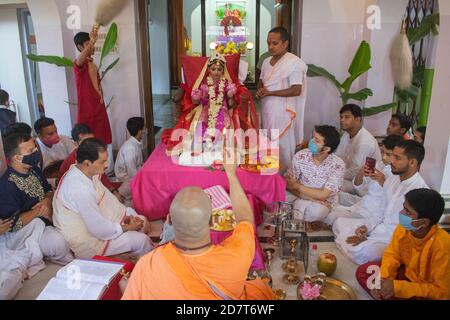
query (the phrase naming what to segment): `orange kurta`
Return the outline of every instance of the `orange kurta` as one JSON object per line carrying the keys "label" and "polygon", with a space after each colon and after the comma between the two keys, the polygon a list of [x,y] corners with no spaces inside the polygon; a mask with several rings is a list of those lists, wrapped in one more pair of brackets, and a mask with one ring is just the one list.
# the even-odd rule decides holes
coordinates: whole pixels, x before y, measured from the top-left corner
{"label": "orange kurta", "polygon": [[[170,243],[156,249],[140,259],[133,271],[126,290],[122,299],[127,300],[209,300],[220,299],[219,295],[215,294],[205,283],[210,283],[222,293],[233,299],[265,300],[274,298],[272,292],[266,284],[259,280],[248,282],[246,278],[255,253],[254,226],[248,222],[241,222],[237,226],[232,236],[219,245],[212,246],[208,251],[198,255],[179,254],[176,248]],[[196,277],[197,274],[201,275],[202,280]],[[186,264],[189,268],[183,268]],[[193,273],[189,271],[191,266]]]}
{"label": "orange kurta", "polygon": [[[434,299],[450,299],[450,236],[447,232],[436,226],[431,229],[425,238],[421,239],[414,237],[412,232],[398,226],[394,233],[393,237],[383,256],[381,270],[381,278],[394,280],[395,297],[407,299],[415,297],[419,298]],[[398,270],[401,265],[405,266],[405,276],[411,281],[396,280]]]}

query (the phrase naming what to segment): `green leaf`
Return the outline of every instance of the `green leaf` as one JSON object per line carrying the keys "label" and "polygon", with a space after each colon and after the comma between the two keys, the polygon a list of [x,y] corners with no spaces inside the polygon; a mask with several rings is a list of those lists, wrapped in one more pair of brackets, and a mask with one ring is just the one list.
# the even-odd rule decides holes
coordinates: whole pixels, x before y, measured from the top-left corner
{"label": "green leaf", "polygon": [[30,60],[36,62],[42,62],[46,63],[53,64],[60,67],[73,67],[73,63],[72,60],[65,57],[54,56],[46,55],[39,55],[29,54],[25,56]]}
{"label": "green leaf", "polygon": [[412,45],[421,40],[427,36],[431,33],[436,37],[439,33],[437,26],[441,25],[440,24],[440,16],[437,12],[436,14],[429,15],[424,17],[420,25],[416,28],[412,28],[408,30],[407,34],[410,44]]}
{"label": "green leaf", "polygon": [[100,81],[102,81],[106,74],[113,68],[114,68],[115,64],[116,66],[117,64],[120,60],[120,58],[118,58],[113,62],[102,72],[102,76]]}
{"label": "green leaf", "polygon": [[407,103],[412,102],[417,98],[420,93],[420,88],[416,86],[413,85],[408,88],[403,90],[396,88],[395,87],[395,92],[399,101],[403,103]]}
{"label": "green leaf", "polygon": [[101,67],[104,59],[114,48],[117,42],[118,32],[117,24],[116,23],[112,23],[112,24],[108,31],[104,44],[102,48],[99,70]]}
{"label": "green leaf", "polygon": [[362,113],[363,111],[363,116],[366,117],[372,116],[392,109],[398,104],[394,103],[390,103],[388,104],[387,104],[379,106],[366,108],[363,108]]}
{"label": "green leaf", "polygon": [[345,92],[349,91],[353,83],[357,78],[371,69],[372,67],[370,63],[371,59],[371,50],[370,46],[366,41],[362,41],[356,53],[350,66],[348,71],[350,75],[344,82],[342,85],[341,85]]}
{"label": "green leaf", "polygon": [[341,87],[339,81],[337,81],[336,77],[330,73],[325,69],[321,67],[317,66],[313,64],[308,64],[308,68],[307,75],[309,77],[323,77],[327,79],[333,83],[337,88],[341,93]]}
{"label": "green leaf", "polygon": [[345,93],[342,95],[342,99],[346,99],[344,100],[347,101],[351,99],[359,101],[366,101],[369,96],[373,96],[373,92],[371,89],[367,88],[366,88],[354,93]]}

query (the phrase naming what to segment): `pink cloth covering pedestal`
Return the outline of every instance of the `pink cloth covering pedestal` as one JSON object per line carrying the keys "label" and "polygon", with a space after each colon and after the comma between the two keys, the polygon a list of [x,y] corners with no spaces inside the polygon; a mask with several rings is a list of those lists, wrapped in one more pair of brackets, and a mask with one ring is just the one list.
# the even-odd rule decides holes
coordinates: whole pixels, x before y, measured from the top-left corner
{"label": "pink cloth covering pedestal", "polygon": [[[204,168],[184,167],[173,163],[171,158],[166,155],[165,150],[165,145],[160,143],[130,184],[133,198],[133,203],[136,211],[145,216],[150,220],[155,220],[164,219],[168,214],[171,202],[177,193],[185,187],[196,186],[205,189],[217,185],[221,185],[229,192],[229,184],[225,173],[218,171],[213,172]],[[238,169],[238,176],[244,190],[247,194],[254,207],[257,225],[262,222],[262,211],[264,204],[280,201],[284,202],[286,194],[286,184],[284,178],[277,174],[271,175],[261,175]]]}

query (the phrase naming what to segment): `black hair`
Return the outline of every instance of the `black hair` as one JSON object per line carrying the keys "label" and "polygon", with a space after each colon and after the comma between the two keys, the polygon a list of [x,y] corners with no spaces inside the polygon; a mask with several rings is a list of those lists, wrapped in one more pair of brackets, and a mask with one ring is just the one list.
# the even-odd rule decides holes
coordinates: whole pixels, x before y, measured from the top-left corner
{"label": "black hair", "polygon": [[89,33],[85,32],[78,32],[74,37],[74,42],[76,47],[78,48],[79,45],[83,46],[85,42],[90,41],[90,37]]}
{"label": "black hair", "polygon": [[44,128],[54,125],[55,125],[55,121],[53,119],[45,117],[42,117],[36,121],[34,125],[34,129],[37,134],[40,134]]}
{"label": "black hair", "polygon": [[101,141],[95,138],[90,138],[85,140],[84,140],[79,147],[77,151],[77,163],[81,164],[82,163],[87,160],[93,162],[97,161],[99,158],[99,153],[106,152],[107,148],[105,144]]}
{"label": "black hair", "polygon": [[19,154],[19,145],[25,142],[28,142],[31,138],[30,134],[24,133],[26,132],[22,132],[18,131],[20,132],[10,133],[10,134],[3,137],[3,146],[6,157],[11,161],[12,157]]}
{"label": "black hair", "polygon": [[346,104],[341,108],[340,113],[341,115],[346,112],[350,112],[355,118],[361,118],[362,120],[362,110],[358,105],[354,104]]}
{"label": "black hair", "polygon": [[133,117],[128,120],[126,125],[129,132],[131,136],[135,137],[140,130],[143,130],[145,125],[144,118],[140,117]]}
{"label": "black hair", "polygon": [[315,128],[315,132],[323,137],[325,142],[325,146],[329,147],[331,149],[329,153],[331,154],[332,153],[336,150],[340,143],[340,136],[338,131],[335,127],[327,125],[322,125],[324,126],[316,126]]}
{"label": "black hair", "polygon": [[0,104],[2,105],[6,105],[6,104],[9,100],[9,96],[8,92],[7,92],[4,90],[0,89]]}
{"label": "black hair", "polygon": [[7,135],[21,132],[29,135],[30,137],[32,134],[32,129],[28,124],[20,122],[9,125],[5,128],[4,132],[4,136],[8,136]]}
{"label": "black hair", "polygon": [[75,125],[71,132],[71,136],[74,141],[78,143],[80,139],[80,135],[92,134],[93,132],[87,125],[80,123],[79,123]]}
{"label": "black hair", "polygon": [[405,129],[405,133],[409,131],[411,129],[412,125],[410,119],[406,115],[399,113],[392,115],[392,118],[394,118],[398,120],[400,124],[401,128],[403,128]]}
{"label": "black hair", "polygon": [[405,195],[405,199],[408,203],[418,214],[418,219],[428,218],[433,226],[438,224],[442,216],[445,206],[445,202],[442,196],[437,192],[431,189],[416,189],[409,192]]}
{"label": "black hair", "polygon": [[276,27],[270,30],[269,33],[276,33],[280,34],[281,38],[281,39],[283,42],[291,40],[290,39],[290,35],[287,29],[283,27],[279,26],[280,27]]}
{"label": "black hair", "polygon": [[414,159],[416,159],[418,163],[419,168],[420,167],[424,159],[425,155],[425,150],[424,146],[420,143],[416,141],[412,140],[404,140],[397,143],[396,147],[403,149],[405,154],[409,160]]}
{"label": "black hair", "polygon": [[426,133],[427,127],[425,126],[423,126],[416,129],[416,131],[420,133],[421,133],[423,141],[424,140],[425,140]]}
{"label": "black hair", "polygon": [[393,150],[400,142],[404,141],[404,138],[402,136],[394,135],[389,135],[391,136],[387,136],[382,142],[382,144],[386,149],[390,150]]}

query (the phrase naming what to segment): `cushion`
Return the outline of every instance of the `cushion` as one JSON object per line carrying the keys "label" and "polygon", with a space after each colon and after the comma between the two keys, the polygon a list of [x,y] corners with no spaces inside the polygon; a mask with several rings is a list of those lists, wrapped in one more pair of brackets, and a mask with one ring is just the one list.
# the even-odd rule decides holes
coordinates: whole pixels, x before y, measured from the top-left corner
{"label": "cushion", "polygon": [[[205,64],[209,58],[205,57],[182,56],[182,64],[184,76],[184,80],[186,84],[192,87],[195,83],[201,72]],[[227,63],[227,68],[229,72],[232,79],[237,79],[239,74],[240,54],[234,54],[225,56]]]}

